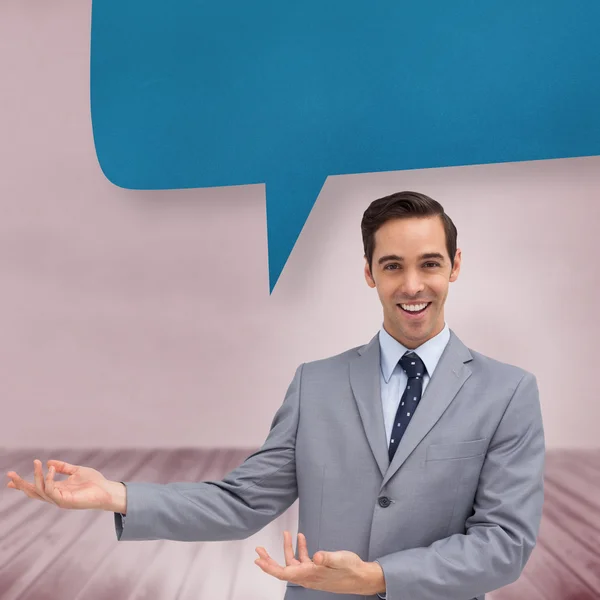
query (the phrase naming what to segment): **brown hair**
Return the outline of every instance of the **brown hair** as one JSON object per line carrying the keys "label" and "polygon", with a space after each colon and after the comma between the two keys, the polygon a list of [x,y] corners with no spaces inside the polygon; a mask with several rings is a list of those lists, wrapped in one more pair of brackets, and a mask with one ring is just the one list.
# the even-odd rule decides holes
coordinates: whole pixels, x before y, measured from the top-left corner
{"label": "brown hair", "polygon": [[402,191],[373,201],[363,214],[361,226],[365,256],[371,270],[375,243],[375,232],[386,222],[393,219],[440,216],[444,227],[446,242],[446,247],[453,267],[457,244],[457,230],[453,222],[445,212],[441,204],[422,193],[407,191]]}

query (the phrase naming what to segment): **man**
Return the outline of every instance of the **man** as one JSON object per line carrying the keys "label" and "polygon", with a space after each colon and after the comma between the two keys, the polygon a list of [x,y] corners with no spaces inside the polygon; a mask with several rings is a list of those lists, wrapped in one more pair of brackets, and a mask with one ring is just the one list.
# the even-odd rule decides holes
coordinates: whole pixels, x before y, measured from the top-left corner
{"label": "man", "polygon": [[[299,530],[295,557],[289,532],[284,533],[285,566],[279,565],[260,547],[256,564],[268,573],[287,582],[286,600],[318,600],[386,597],[390,600],[470,600],[517,580],[535,544],[543,505],[544,438],[536,377],[520,368],[502,363],[468,349],[445,323],[444,308],[449,286],[459,275],[462,253],[456,246],[457,231],[439,203],[421,193],[401,192],[372,202],[362,220],[366,282],[379,294],[384,316],[382,330],[367,344],[327,359],[300,365],[262,447],[220,481],[166,484],[109,482],[94,470],[51,460],[45,478],[40,461],[35,461],[35,486],[11,472],[9,486],[66,508],[98,508],[114,512],[118,540],[164,539],[194,541],[243,539],[260,530],[299,498]],[[70,475],[66,481],[54,482],[54,472]]]}

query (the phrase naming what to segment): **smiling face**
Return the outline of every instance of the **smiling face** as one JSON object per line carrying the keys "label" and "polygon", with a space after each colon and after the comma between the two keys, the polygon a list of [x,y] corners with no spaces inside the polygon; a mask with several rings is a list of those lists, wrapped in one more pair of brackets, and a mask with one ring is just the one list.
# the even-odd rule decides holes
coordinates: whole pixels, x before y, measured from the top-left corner
{"label": "smiling face", "polygon": [[439,216],[425,217],[395,218],[384,223],[375,233],[375,243],[371,268],[365,263],[365,277],[369,286],[377,289],[384,313],[384,328],[394,338],[408,348],[414,349],[441,332],[444,326],[444,306],[448,293],[449,283],[456,280],[460,271],[461,251],[457,248],[453,268],[448,254],[443,223]]}

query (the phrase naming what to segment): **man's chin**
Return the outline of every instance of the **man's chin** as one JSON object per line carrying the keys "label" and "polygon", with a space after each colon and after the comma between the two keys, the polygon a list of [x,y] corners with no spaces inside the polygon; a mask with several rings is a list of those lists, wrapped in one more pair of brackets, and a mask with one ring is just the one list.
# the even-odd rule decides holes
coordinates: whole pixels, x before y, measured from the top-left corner
{"label": "man's chin", "polygon": [[391,327],[386,325],[386,331],[402,344],[406,346],[417,347],[432,337],[433,327],[429,321],[415,321],[410,323],[400,322],[396,320]]}

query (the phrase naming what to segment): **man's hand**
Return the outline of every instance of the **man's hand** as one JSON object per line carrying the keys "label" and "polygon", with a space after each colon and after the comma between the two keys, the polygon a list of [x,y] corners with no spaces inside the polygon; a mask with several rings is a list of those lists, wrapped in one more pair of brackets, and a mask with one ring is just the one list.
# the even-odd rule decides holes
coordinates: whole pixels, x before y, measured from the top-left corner
{"label": "man's hand", "polygon": [[291,534],[285,530],[284,535],[284,554],[286,563],[285,567],[279,565],[262,546],[255,548],[260,557],[254,561],[262,570],[278,579],[291,582],[307,588],[336,593],[342,593],[364,595],[385,594],[385,582],[382,568],[376,563],[365,562],[357,554],[347,551],[337,551],[333,552],[319,551],[315,553],[312,560],[309,556],[305,537],[302,533],[298,533],[297,546],[299,559],[295,559]]}
{"label": "man's hand", "polygon": [[[44,475],[42,464],[40,460],[34,460],[34,483],[27,482],[14,471],[8,472],[7,476],[12,480],[8,482],[7,487],[21,491],[29,497],[50,503],[66,509],[99,509],[126,513],[126,493],[125,486],[118,482],[109,481],[97,470],[87,467],[72,465],[63,461],[53,460],[48,461],[48,473]],[[54,479],[55,473],[68,475],[67,480],[59,481]]]}

